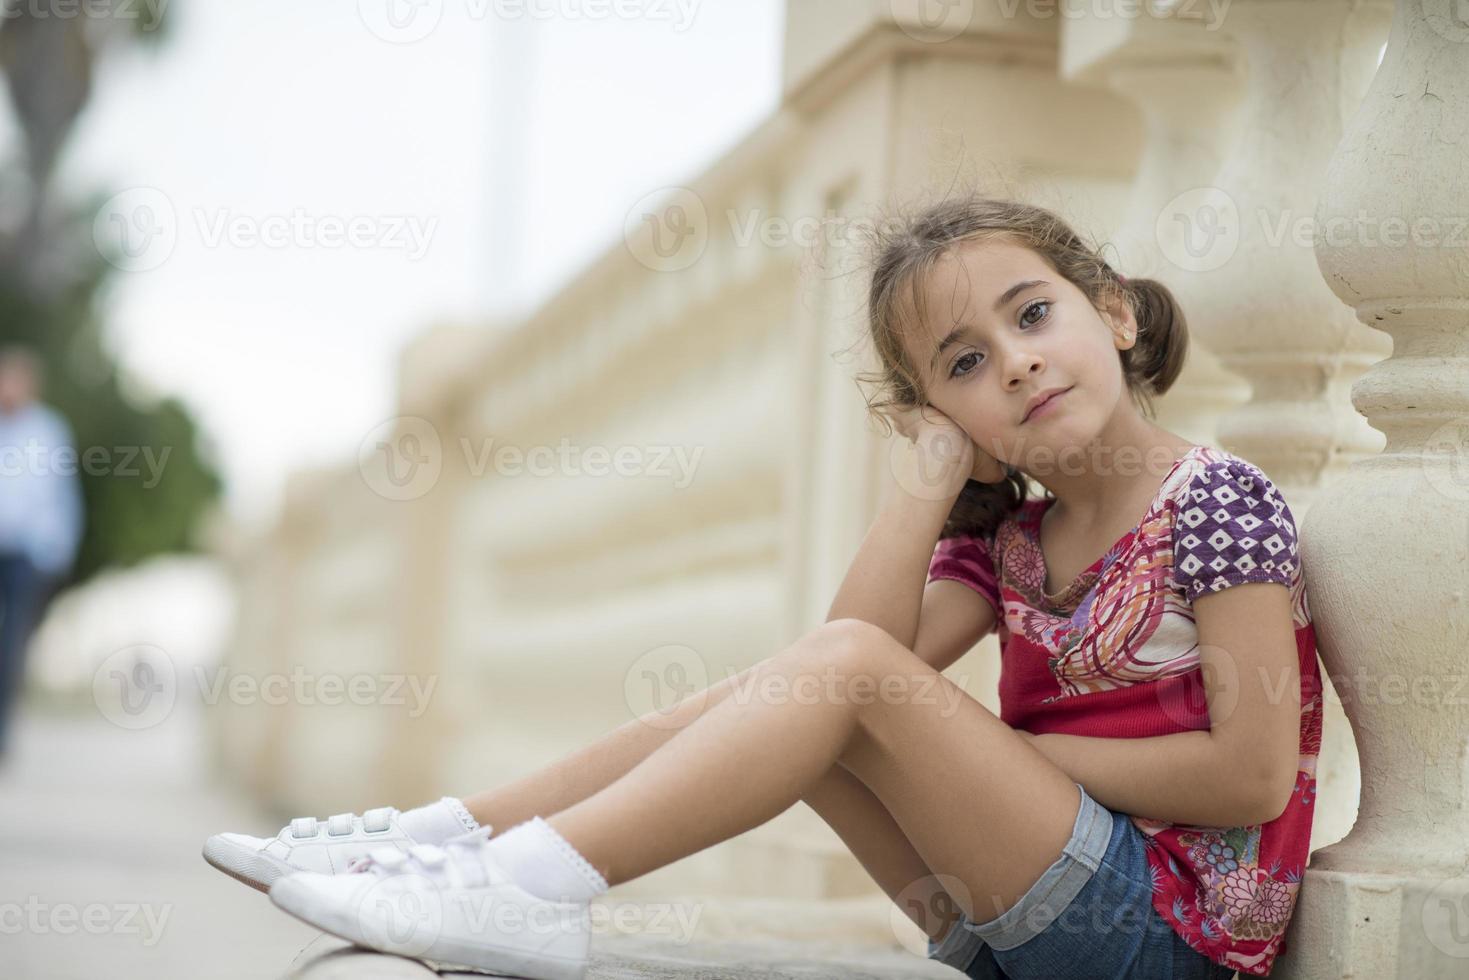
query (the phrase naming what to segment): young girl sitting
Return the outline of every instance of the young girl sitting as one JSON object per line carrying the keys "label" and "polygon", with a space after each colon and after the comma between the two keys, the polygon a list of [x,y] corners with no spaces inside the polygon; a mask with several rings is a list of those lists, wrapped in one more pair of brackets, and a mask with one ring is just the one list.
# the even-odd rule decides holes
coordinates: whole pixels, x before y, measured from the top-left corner
{"label": "young girl sitting", "polygon": [[[1321,723],[1320,681],[1292,514],[1270,479],[1241,457],[1185,440],[1153,424],[1150,399],[1171,387],[1187,355],[1186,323],[1171,294],[1160,282],[1124,280],[1052,212],[1011,202],[972,198],[945,202],[878,236],[868,315],[886,397],[871,407],[911,439],[927,465],[899,476],[835,597],[829,621],[785,649],[665,711],[628,722],[590,745],[513,784],[416,808],[297,819],[269,840],[222,833],[205,843],[204,857],[308,923],[370,948],[525,977],[579,980],[587,970],[590,901],[610,888],[755,827],[803,799],[832,826],[879,885],[929,937],[928,954],[975,978],[1205,978],[1269,974],[1294,908],[1308,854]],[[939,673],[995,628],[1002,648],[998,717]],[[1031,499],[1027,478],[1047,492]]]}

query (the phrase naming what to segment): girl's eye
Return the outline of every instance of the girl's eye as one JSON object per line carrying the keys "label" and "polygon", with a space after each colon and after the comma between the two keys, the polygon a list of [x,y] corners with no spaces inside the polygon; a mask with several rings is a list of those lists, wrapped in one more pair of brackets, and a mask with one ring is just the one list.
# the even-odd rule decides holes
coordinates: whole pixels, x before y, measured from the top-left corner
{"label": "girl's eye", "polygon": [[972,353],[967,353],[956,359],[952,367],[950,376],[951,378],[962,377],[970,372],[970,368],[960,372],[959,366],[966,361],[977,356]]}
{"label": "girl's eye", "polygon": [[[1049,318],[1050,301],[1038,300],[1024,307],[1021,313],[1020,320],[1022,327],[1039,325]],[[978,358],[973,352],[966,354],[955,360],[950,373],[951,378],[962,377],[970,373],[974,369],[958,370],[961,364],[972,358]],[[1043,308],[1047,310],[1046,314],[1036,319],[1027,319],[1027,314],[1039,308]]]}

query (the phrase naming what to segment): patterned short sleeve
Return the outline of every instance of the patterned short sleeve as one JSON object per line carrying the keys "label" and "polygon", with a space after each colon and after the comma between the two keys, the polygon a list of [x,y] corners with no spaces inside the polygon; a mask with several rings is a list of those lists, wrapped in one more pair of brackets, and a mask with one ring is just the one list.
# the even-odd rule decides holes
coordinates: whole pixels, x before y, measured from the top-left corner
{"label": "patterned short sleeve", "polygon": [[1190,482],[1180,502],[1174,533],[1174,578],[1188,600],[1235,585],[1251,582],[1275,582],[1291,587],[1300,565],[1297,530],[1293,516],[1274,484],[1256,466],[1237,458],[1208,463]]}
{"label": "patterned short sleeve", "polygon": [[988,539],[971,535],[958,535],[941,539],[937,544],[929,567],[928,582],[946,579],[960,582],[979,593],[994,607],[997,617],[1003,616],[998,577],[991,558],[991,545]]}

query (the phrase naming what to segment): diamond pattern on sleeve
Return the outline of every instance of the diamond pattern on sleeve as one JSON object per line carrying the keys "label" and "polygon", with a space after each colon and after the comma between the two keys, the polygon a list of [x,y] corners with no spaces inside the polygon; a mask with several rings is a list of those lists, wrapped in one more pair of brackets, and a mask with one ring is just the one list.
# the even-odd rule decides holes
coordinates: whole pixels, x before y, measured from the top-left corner
{"label": "diamond pattern on sleeve", "polygon": [[1298,536],[1293,516],[1273,483],[1258,468],[1240,459],[1209,463],[1193,478],[1184,495],[1174,529],[1174,578],[1190,602],[1202,594],[1249,582],[1274,582],[1291,586],[1299,570]]}
{"label": "diamond pattern on sleeve", "polygon": [[951,579],[966,585],[982,595],[995,609],[997,618],[1003,617],[999,583],[991,556],[990,545],[984,538],[968,535],[960,535],[939,540],[929,568],[928,581]]}

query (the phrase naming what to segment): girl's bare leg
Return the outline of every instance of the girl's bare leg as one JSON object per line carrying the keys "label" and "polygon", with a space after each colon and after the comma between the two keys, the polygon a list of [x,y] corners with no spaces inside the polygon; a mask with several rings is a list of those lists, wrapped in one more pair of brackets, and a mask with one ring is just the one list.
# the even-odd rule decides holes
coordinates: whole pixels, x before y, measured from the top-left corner
{"label": "girl's bare leg", "polygon": [[836,634],[818,632],[754,668],[757,693],[768,677],[784,695],[720,700],[615,781],[546,820],[615,886],[760,825],[781,813],[813,789],[840,760],[859,730],[859,704],[845,693],[845,678],[822,685],[823,669],[842,658],[830,656]]}
{"label": "girl's bare leg", "polygon": [[[478,821],[502,830],[537,815],[548,817],[574,805],[612,784],[735,690],[747,690],[751,673],[774,658],[769,658],[684,699],[667,712],[653,712],[623,724],[596,741],[516,781],[463,798],[463,802]],[[958,915],[957,909],[882,802],[856,775],[835,764],[800,797],[833,829],[885,893],[930,937],[939,940]]]}
{"label": "girl's bare leg", "polygon": [[545,817],[576,804],[616,781],[734,690],[744,689],[757,665],[686,697],[667,712],[654,711],[625,723],[595,741],[518,780],[462,799],[476,821],[504,830],[537,815]]}
{"label": "girl's bare leg", "polygon": [[965,913],[990,919],[1012,908],[1063,850],[1087,797],[1074,780],[1000,719],[880,629],[853,619],[828,624],[754,669],[758,698],[721,700],[610,786],[545,820],[613,885],[635,878],[764,823],[807,795],[837,764],[858,776],[889,811],[926,865],[951,877],[960,890],[952,895]]}

